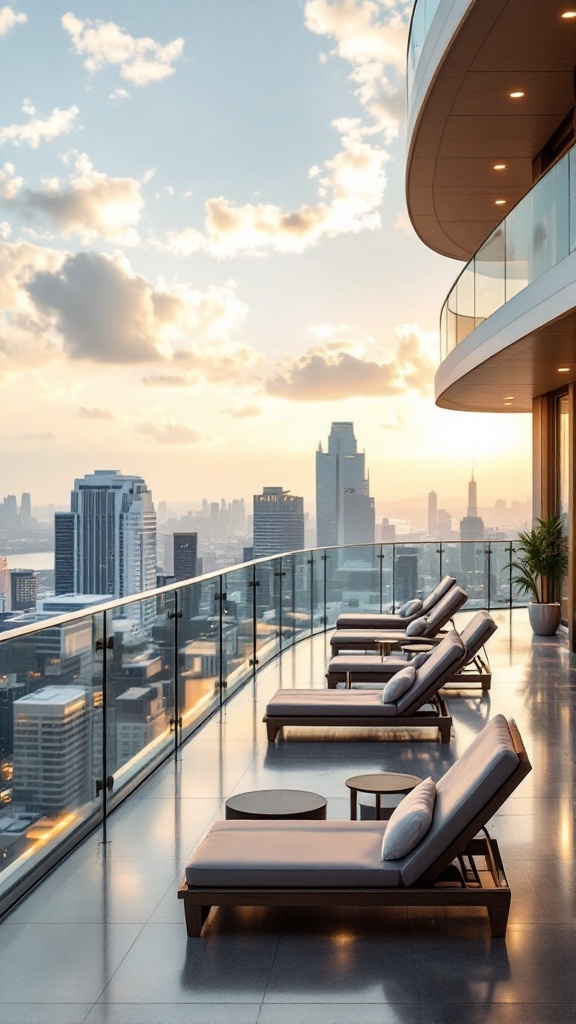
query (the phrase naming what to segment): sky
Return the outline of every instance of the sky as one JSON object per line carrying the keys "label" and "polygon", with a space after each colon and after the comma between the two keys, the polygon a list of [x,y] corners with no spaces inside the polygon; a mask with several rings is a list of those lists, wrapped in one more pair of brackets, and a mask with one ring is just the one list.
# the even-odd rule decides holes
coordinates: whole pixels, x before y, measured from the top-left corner
{"label": "sky", "polygon": [[426,249],[412,230],[405,208],[405,54],[411,0],[86,0],[22,1],[0,8],[0,402],[1,415],[0,494],[30,491],[34,502],[66,503],[74,478],[101,467],[144,476],[157,501],[249,496],[275,484],[314,501],[314,450],[327,440],[332,420],[352,420],[370,472],[372,493],[379,502],[428,493],[463,494],[473,465],[481,499],[524,499],[530,488],[530,416],[453,413],[434,406],[433,379],[438,362],[438,312],[461,266]]}

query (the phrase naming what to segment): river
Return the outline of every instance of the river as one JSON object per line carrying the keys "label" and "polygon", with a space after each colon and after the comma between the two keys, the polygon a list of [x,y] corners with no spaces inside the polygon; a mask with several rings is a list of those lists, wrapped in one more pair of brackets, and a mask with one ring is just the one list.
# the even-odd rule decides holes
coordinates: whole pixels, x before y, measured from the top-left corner
{"label": "river", "polygon": [[[33,553],[28,552],[24,553],[9,553],[7,556],[9,569],[32,569],[37,571],[54,570],[54,551],[43,552]],[[0,549],[0,556],[2,552]]]}

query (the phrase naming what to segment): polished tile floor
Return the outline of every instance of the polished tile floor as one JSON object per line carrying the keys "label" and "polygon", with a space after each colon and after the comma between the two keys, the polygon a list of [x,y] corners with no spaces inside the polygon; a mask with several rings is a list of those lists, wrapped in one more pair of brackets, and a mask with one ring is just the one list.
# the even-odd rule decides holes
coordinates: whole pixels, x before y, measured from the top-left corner
{"label": "polished tile floor", "polygon": [[[178,762],[168,762],[111,816],[107,856],[94,835],[0,923],[0,1024],[285,1024],[447,1024],[573,1024],[576,1019],[576,924],[574,822],[576,767],[576,661],[561,638],[532,640],[524,611],[497,614],[500,628],[489,644],[494,677],[491,694],[449,698],[455,729],[449,749],[429,740],[385,742],[372,738],[345,740],[342,732],[288,732],[287,739],[269,747],[261,719],[266,698],[279,686],[322,685],[327,651],[326,637],[303,643],[260,673],[256,689],[252,683],[230,701],[224,720],[210,720],[182,750]],[[392,769],[439,777],[491,715],[500,712],[516,718],[535,769],[492,822],[514,894],[507,941],[491,939],[484,911],[335,910],[331,912],[271,909],[217,911],[202,939],[188,941],[176,892],[186,860],[212,821],[223,817],[223,800],[235,791],[274,787],[310,789],[328,796],[328,817],[348,817],[346,777],[364,771]]]}

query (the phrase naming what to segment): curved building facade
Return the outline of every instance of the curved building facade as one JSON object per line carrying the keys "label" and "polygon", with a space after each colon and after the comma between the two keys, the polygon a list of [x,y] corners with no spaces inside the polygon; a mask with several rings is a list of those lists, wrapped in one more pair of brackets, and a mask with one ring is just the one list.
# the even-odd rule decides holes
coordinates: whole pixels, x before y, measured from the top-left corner
{"label": "curved building facade", "polygon": [[576,170],[575,119],[576,5],[550,0],[417,0],[413,10],[408,52],[409,125],[406,194],[411,221],[420,238],[434,251],[466,261],[440,311],[441,353],[435,384],[437,404],[448,409],[509,413],[533,411],[533,495],[535,516],[562,515],[571,551],[571,565],[563,602],[563,617],[570,629],[572,649],[576,649],[575,481],[576,421]]}

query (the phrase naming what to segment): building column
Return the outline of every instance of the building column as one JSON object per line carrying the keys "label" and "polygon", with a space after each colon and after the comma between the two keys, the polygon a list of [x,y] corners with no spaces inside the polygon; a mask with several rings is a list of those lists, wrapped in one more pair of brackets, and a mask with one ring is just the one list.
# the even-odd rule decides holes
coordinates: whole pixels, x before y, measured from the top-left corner
{"label": "building column", "polygon": [[569,566],[568,579],[568,608],[569,648],[571,652],[576,652],[576,504],[575,500],[576,478],[576,469],[575,465],[576,453],[576,384],[571,382],[568,389],[569,429],[569,496],[568,529]]}

